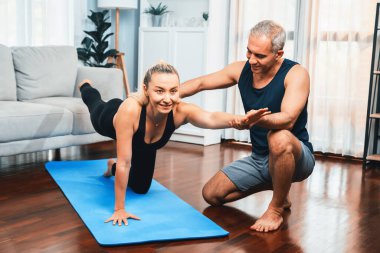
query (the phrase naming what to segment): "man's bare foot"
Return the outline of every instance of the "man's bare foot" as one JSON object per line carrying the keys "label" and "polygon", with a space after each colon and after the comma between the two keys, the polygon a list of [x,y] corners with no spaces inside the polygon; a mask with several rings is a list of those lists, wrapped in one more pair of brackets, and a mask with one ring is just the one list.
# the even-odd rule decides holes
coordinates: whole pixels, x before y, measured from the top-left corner
{"label": "man's bare foot", "polygon": [[289,198],[289,197],[288,195],[283,206],[284,210],[289,210],[292,204]]}
{"label": "man's bare foot", "polygon": [[260,232],[267,232],[277,230],[280,226],[282,224],[283,220],[282,214],[284,210],[284,208],[276,208],[269,206],[265,213],[249,228],[253,230]]}
{"label": "man's bare foot", "polygon": [[109,159],[107,162],[107,169],[104,173],[103,175],[106,177],[111,177],[112,175],[112,167],[115,162],[115,160],[113,159]]}

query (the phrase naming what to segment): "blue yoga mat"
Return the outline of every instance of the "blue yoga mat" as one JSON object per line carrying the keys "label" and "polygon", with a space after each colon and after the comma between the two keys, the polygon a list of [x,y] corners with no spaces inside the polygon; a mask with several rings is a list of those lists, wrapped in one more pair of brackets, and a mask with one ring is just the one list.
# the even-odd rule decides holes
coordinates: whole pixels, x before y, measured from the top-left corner
{"label": "blue yoga mat", "polygon": [[106,223],[103,222],[113,214],[114,200],[114,177],[108,178],[102,176],[107,164],[107,160],[47,162],[45,166],[47,170],[59,186],[78,214],[100,245],[109,246],[175,240],[209,238],[227,236],[228,232],[223,229],[154,180],[148,194],[137,194],[128,188],[126,198],[126,211],[141,217],[140,221],[128,219],[129,226],[112,225],[112,222]]}

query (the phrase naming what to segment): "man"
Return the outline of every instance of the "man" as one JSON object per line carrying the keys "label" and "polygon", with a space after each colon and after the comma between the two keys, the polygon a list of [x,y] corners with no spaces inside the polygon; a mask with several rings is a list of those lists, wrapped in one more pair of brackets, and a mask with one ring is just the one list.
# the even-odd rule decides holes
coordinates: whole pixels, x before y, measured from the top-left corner
{"label": "man", "polygon": [[[255,124],[249,124],[252,144],[252,152],[251,156],[238,160],[227,166],[213,176],[206,184],[203,189],[203,197],[211,205],[216,206],[243,198],[254,193],[265,190],[273,190],[273,197],[266,211],[250,228],[260,232],[266,232],[278,229],[283,221],[283,214],[291,205],[288,196],[292,182],[297,182],[305,179],[312,173],[315,163],[312,146],[306,129],[307,117],[307,101],[310,87],[308,72],[301,66],[295,62],[282,58],[286,36],[284,29],[273,21],[266,20],[259,23],[251,29],[246,54],[248,60],[235,62],[217,72],[187,81],[180,88],[180,97],[186,97],[203,90],[225,88],[238,84],[244,107],[246,112],[268,107],[272,113],[264,116]],[[236,122],[236,128],[245,126]]]}

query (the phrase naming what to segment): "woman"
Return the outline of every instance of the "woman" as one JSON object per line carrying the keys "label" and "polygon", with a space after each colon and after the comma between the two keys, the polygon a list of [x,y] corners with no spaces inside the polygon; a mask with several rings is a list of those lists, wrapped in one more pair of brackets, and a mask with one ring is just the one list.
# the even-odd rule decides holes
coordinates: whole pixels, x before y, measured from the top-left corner
{"label": "woman", "polygon": [[122,225],[122,222],[128,224],[127,218],[140,219],[136,216],[125,211],[125,199],[127,184],[134,192],[144,194],[149,190],[152,181],[155,163],[156,151],[167,143],[175,129],[184,124],[189,123],[202,128],[216,129],[241,126],[242,122],[249,121],[251,125],[270,112],[266,109],[261,109],[250,113],[249,118],[221,112],[207,112],[195,105],[179,101],[179,75],[174,67],[165,63],[159,63],[148,70],[144,78],[142,94],[136,94],[129,97],[124,101],[117,99],[112,99],[106,103],[102,101],[99,92],[91,86],[89,80],[85,80],[79,85],[84,103],[88,106],[94,128],[99,133],[117,140],[117,164],[112,160],[108,160],[108,166],[105,176],[115,175],[115,199],[114,214],[104,222],[113,221],[114,224]]}

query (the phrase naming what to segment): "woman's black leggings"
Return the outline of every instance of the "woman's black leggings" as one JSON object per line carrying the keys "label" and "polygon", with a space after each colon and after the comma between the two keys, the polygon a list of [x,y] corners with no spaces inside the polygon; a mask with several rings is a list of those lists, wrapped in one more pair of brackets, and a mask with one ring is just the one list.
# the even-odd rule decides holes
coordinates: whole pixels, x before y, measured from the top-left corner
{"label": "woman's black leggings", "polygon": [[80,87],[82,99],[89,109],[91,121],[94,128],[101,135],[109,137],[116,140],[116,134],[115,129],[113,125],[113,120],[114,116],[118,110],[119,106],[124,102],[120,99],[113,99],[106,102],[102,101],[100,93],[96,89],[92,87],[87,83],[86,83]]}
{"label": "woman's black leggings", "polygon": [[[106,102],[103,101],[99,92],[87,83],[86,83],[80,87],[82,99],[89,109],[91,121],[95,130],[100,134],[116,140],[116,133],[113,124],[113,119],[119,107],[123,101],[120,99],[113,99]],[[129,175],[128,186],[132,188],[134,192],[142,194],[146,193],[149,189],[152,181],[155,164],[156,150],[151,149],[145,150],[139,150],[132,147],[132,158],[130,171]],[[112,175],[115,175],[116,171],[116,163],[114,163],[112,167]]]}

